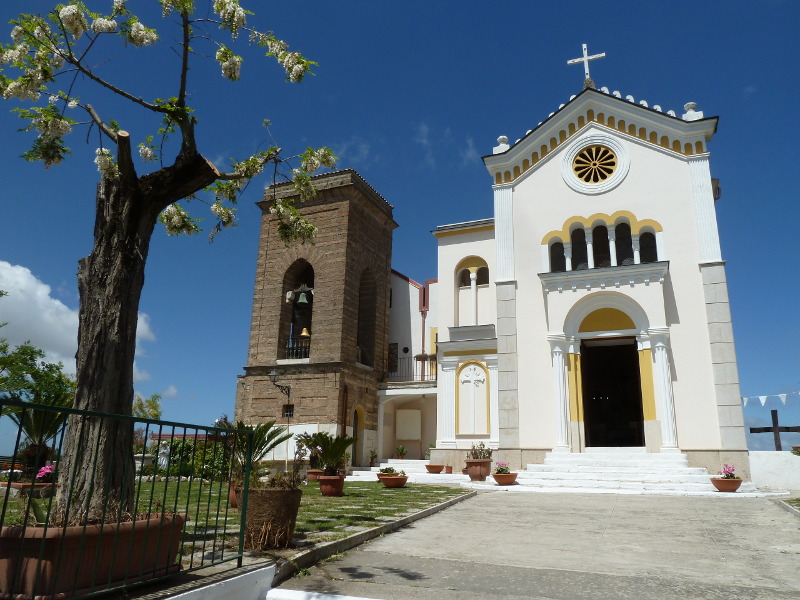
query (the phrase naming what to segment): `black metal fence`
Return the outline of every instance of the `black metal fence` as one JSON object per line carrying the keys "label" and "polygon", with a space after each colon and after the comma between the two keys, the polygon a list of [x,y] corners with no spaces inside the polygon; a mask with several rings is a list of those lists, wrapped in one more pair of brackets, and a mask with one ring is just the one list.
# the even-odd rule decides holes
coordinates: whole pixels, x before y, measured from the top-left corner
{"label": "black metal fence", "polygon": [[391,382],[411,382],[426,381],[435,382],[437,379],[437,363],[436,356],[433,355],[423,360],[418,360],[413,357],[408,357],[398,358],[396,364],[391,366],[396,367],[394,371],[387,373],[387,380]]}
{"label": "black metal fence", "polygon": [[[5,435],[0,452],[11,454],[0,459],[0,597],[35,596],[84,597],[165,577],[181,570],[189,571],[234,560],[241,566],[252,438],[252,431],[147,419],[5,400],[0,399],[3,420],[11,419],[17,426],[12,441]],[[244,457],[243,488],[241,512],[232,507],[231,483],[234,466],[232,458],[240,448]],[[117,446],[103,468],[98,458],[106,437]],[[66,456],[67,440],[80,435],[86,442]]]}
{"label": "black metal fence", "polygon": [[300,359],[309,358],[310,355],[311,337],[298,337],[296,338],[291,338],[287,340],[285,350],[285,359]]}

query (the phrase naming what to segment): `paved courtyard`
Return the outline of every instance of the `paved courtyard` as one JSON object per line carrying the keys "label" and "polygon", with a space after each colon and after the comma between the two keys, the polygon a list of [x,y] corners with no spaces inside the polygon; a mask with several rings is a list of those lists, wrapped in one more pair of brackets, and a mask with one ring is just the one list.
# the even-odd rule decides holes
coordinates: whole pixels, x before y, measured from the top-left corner
{"label": "paved courtyard", "polygon": [[749,599],[796,599],[800,597],[800,517],[785,510],[771,500],[759,498],[557,494],[514,494],[487,492],[313,568],[310,575],[294,577],[280,588],[389,600],[566,599]]}

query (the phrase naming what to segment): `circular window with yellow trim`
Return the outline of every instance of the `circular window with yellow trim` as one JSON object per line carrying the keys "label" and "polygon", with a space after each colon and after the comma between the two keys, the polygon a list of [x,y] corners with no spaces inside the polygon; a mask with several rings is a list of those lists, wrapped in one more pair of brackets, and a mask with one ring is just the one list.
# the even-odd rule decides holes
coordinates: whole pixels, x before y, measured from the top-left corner
{"label": "circular window with yellow trim", "polygon": [[625,179],[630,167],[630,157],[622,141],[605,132],[597,131],[590,131],[569,144],[565,150],[561,164],[561,172],[564,182],[575,191],[587,195],[598,195],[614,189]]}
{"label": "circular window with yellow trim", "polygon": [[614,152],[606,146],[602,145],[591,145],[581,150],[575,157],[572,165],[573,171],[577,177],[586,183],[593,184],[600,183],[606,180],[613,174],[617,167],[618,161]]}

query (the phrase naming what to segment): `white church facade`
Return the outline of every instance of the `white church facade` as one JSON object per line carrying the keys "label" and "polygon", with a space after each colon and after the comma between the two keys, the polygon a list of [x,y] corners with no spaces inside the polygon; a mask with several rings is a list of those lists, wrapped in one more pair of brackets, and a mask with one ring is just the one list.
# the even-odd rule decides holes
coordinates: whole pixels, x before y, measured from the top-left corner
{"label": "white church facade", "polygon": [[[716,182],[711,178],[708,145],[717,129],[717,117],[707,118],[690,102],[679,116],[590,86],[512,146],[504,136],[484,161],[494,183],[494,217],[437,227],[438,279],[426,287],[435,318],[428,317],[415,348],[425,341],[438,357],[434,416],[428,387],[424,393],[428,403],[418,403],[413,392],[379,391],[379,403],[402,411],[420,411],[418,437],[398,430],[408,418],[383,420],[381,456],[389,457],[396,442],[422,451],[433,443],[432,461],[460,465],[471,444],[482,441],[515,468],[543,461],[547,453],[576,453],[613,448],[637,449],[649,453],[686,453],[690,465],[716,470],[727,461],[746,471],[747,455],[732,326],[715,212]],[[404,319],[393,306],[390,320]]]}

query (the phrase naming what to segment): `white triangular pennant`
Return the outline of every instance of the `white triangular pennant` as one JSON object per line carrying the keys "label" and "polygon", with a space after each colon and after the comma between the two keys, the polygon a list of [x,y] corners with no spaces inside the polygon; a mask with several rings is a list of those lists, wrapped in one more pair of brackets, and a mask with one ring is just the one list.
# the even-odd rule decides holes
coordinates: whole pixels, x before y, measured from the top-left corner
{"label": "white triangular pennant", "polygon": [[758,396],[759,399],[762,406],[762,407],[764,406],[766,402],[767,396],[763,395],[765,396]]}
{"label": "white triangular pennant", "polygon": [[742,397],[743,404],[746,408],[749,397]]}
{"label": "white triangular pennant", "polygon": [[786,403],[787,394],[783,393],[785,394],[778,394],[778,396],[783,405],[787,404]]}

